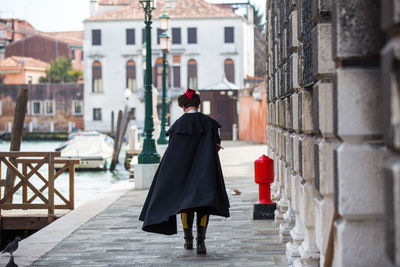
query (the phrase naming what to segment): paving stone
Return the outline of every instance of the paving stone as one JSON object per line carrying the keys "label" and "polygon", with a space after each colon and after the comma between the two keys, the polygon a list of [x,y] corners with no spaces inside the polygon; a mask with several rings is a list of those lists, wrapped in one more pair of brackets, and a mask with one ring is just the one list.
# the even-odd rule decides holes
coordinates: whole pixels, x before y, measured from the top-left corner
{"label": "paving stone", "polygon": [[[231,204],[231,217],[225,218],[211,216],[206,240],[207,250],[207,256],[196,256],[196,249],[188,251],[183,249],[183,234],[181,229],[180,220],[178,220],[178,235],[168,236],[148,233],[141,230],[142,223],[137,219],[147,194],[147,190],[131,190],[112,204],[102,212],[85,223],[46,254],[34,262],[32,266],[132,266],[136,265],[145,266],[287,266],[284,244],[280,243],[277,229],[271,220],[252,220],[253,204],[258,200],[258,188],[253,179],[253,161],[263,153],[266,145],[252,145],[242,142],[229,142],[223,141],[225,149],[220,152],[223,170]],[[233,188],[241,191],[241,195],[230,195]]]}

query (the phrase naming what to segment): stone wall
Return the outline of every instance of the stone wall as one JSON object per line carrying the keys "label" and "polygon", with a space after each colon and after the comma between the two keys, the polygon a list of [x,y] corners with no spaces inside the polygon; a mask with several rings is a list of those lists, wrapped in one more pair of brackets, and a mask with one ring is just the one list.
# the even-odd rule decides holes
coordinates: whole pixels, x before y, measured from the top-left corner
{"label": "stone wall", "polygon": [[[400,32],[398,11],[400,7],[400,1],[383,1],[363,0],[269,0],[267,4],[267,88],[268,112],[267,119],[268,153],[275,163],[275,180],[272,191],[278,205],[275,221],[279,226],[281,241],[286,243],[288,260],[294,266],[324,266],[333,215],[337,213],[338,217],[334,222],[334,257],[332,266],[392,266],[395,262],[400,263],[399,207],[400,199],[400,160],[395,156],[400,146],[400,109],[398,76],[400,44],[398,37]],[[385,46],[385,36],[381,28],[381,11],[386,12],[382,17],[383,30],[390,36]]]}

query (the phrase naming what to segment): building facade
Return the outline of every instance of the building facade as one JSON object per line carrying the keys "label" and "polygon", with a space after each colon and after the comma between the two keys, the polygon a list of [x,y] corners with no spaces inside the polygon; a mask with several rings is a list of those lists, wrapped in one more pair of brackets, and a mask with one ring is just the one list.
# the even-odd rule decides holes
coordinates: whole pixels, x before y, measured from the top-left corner
{"label": "building facade", "polygon": [[5,57],[5,47],[10,44],[21,39],[37,34],[37,32],[31,24],[24,20],[13,18],[0,18],[0,59]]}
{"label": "building facade", "polygon": [[[172,38],[171,50],[168,56],[168,86],[168,95],[169,101],[173,100],[187,88],[202,89],[220,81],[223,76],[239,87],[243,86],[243,80],[246,75],[253,75],[254,69],[254,52],[253,23],[230,11],[208,3],[202,0],[189,0],[167,1],[157,1],[157,8],[153,11],[152,40],[153,83],[156,88],[161,89],[162,69],[162,55],[157,37],[161,34],[159,18],[166,11],[171,18],[171,27],[170,34]],[[109,131],[111,127],[111,112],[116,113],[126,102],[123,94],[126,88],[130,88],[133,94],[128,101],[129,106],[135,109],[137,127],[143,127],[144,117],[143,88],[144,78],[142,47],[145,41],[144,22],[144,11],[138,1],[114,1],[102,0],[100,1],[91,1],[92,16],[84,21],[85,35],[84,43],[85,63],[85,125],[88,130],[94,130]],[[181,113],[175,108],[173,103],[170,108],[170,122],[176,120]]]}
{"label": "building facade", "polygon": [[20,84],[0,85],[0,132],[11,132],[15,112],[16,98],[19,90],[22,86],[28,88],[28,97],[27,112],[24,125],[24,131],[35,132],[68,132],[84,129],[83,112],[83,84],[75,84],[34,84],[30,85],[24,84]]}
{"label": "building facade", "polygon": [[71,58],[73,67],[79,70],[83,70],[83,64],[82,41],[76,38],[69,38],[56,33],[50,34],[40,34],[42,33],[24,38],[14,42],[5,47],[5,57],[17,56],[22,57],[29,57],[49,63],[55,60],[59,57]]}
{"label": "building facade", "polygon": [[267,78],[268,122],[267,131],[268,155],[275,160],[275,180],[272,191],[278,205],[275,215],[275,220],[280,230],[280,238],[286,245],[289,262],[293,266],[400,266],[400,224],[399,119],[400,115],[399,102],[398,62],[399,58],[399,23],[398,10],[400,2],[395,0],[376,1],[312,0],[267,0]]}
{"label": "building facade", "polygon": [[12,56],[4,59],[0,59],[0,84],[38,84],[41,76],[46,76],[46,70],[50,65],[49,63],[28,57],[22,57]]}

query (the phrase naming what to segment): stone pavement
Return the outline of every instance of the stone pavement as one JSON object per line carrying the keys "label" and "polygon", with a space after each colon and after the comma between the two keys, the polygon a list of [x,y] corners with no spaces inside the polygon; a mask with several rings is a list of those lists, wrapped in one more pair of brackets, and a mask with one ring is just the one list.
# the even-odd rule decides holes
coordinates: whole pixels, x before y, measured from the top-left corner
{"label": "stone pavement", "polygon": [[[196,256],[196,250],[183,250],[183,235],[179,219],[178,230],[178,235],[166,236],[143,232],[138,217],[147,194],[147,190],[129,190],[112,204],[80,226],[40,258],[33,262],[32,266],[182,266],[287,266],[284,246],[279,241],[278,230],[271,221],[252,221],[252,213],[253,205],[258,196],[258,189],[253,177],[253,161],[265,152],[266,145],[252,145],[242,142],[223,142],[224,149],[220,153],[226,185],[231,203],[231,217],[227,219],[215,216],[211,216],[207,235],[206,244],[208,252],[206,256]],[[236,196],[231,193],[234,188],[242,193]],[[18,254],[15,259],[18,265]]]}

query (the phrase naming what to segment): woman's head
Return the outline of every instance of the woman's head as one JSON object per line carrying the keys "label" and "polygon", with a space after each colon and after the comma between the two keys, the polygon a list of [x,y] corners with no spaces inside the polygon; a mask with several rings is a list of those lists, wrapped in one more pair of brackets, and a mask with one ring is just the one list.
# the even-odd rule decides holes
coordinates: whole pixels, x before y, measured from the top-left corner
{"label": "woman's head", "polygon": [[179,107],[186,109],[190,107],[193,107],[198,108],[201,102],[199,94],[197,94],[195,90],[190,89],[186,89],[188,90],[183,94],[178,97],[178,103]]}

